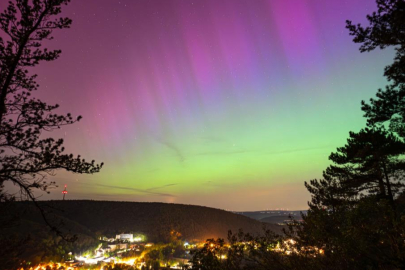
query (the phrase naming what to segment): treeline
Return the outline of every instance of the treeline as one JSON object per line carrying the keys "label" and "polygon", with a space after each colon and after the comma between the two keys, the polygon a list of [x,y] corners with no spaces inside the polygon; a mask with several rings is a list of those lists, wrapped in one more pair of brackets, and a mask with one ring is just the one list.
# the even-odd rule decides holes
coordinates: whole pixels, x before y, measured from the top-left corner
{"label": "treeline", "polygon": [[[364,27],[347,20],[347,27],[355,43],[360,43],[360,52],[368,52],[377,49],[393,48],[395,52],[394,62],[385,68],[384,74],[390,84],[384,89],[379,89],[375,97],[368,102],[362,101],[362,108],[368,125],[357,132],[350,132],[346,145],[339,148],[328,157],[332,163],[323,173],[323,179],[314,179],[304,184],[312,196],[307,214],[303,216],[303,222],[292,222],[283,236],[268,232],[265,237],[254,237],[244,233],[229,236],[230,247],[225,248],[222,240],[209,240],[203,249],[195,253],[193,260],[194,264],[193,269],[352,269],[405,269],[405,162],[404,158],[405,152],[405,0],[377,0],[377,11],[367,16],[370,25]],[[225,251],[226,259],[222,256]]]}

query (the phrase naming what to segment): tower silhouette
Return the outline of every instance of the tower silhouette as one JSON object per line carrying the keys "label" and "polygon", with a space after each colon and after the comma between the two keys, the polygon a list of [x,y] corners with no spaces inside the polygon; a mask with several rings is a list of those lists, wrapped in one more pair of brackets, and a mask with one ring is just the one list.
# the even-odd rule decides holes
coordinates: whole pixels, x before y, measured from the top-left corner
{"label": "tower silhouette", "polygon": [[67,189],[66,191],[67,186],[65,183],[64,190],[62,192],[63,196],[63,200],[65,200],[65,196],[67,193]]}

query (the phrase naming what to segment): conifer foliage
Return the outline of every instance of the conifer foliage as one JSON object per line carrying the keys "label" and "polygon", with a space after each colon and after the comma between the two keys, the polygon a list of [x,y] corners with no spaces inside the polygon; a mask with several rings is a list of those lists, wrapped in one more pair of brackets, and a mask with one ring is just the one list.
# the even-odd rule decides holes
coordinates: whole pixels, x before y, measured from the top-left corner
{"label": "conifer foliage", "polygon": [[354,38],[353,42],[361,44],[360,52],[368,52],[378,48],[383,49],[389,47],[395,48],[396,52],[393,64],[386,67],[384,74],[390,83],[385,90],[378,89],[376,98],[372,98],[369,103],[362,101],[362,109],[367,120],[367,127],[357,132],[350,132],[346,145],[337,149],[329,158],[333,163],[323,172],[323,179],[311,181],[305,184],[312,197],[308,214],[303,217],[303,223],[294,222],[290,227],[292,234],[300,246],[316,246],[324,249],[324,260],[333,264],[340,269],[403,269],[405,265],[405,248],[404,203],[405,145],[405,2],[401,0],[377,0],[377,11],[367,17],[370,26],[354,25],[351,21],[347,21],[347,27]]}
{"label": "conifer foliage", "polygon": [[404,161],[399,157],[405,153],[405,143],[384,129],[372,129],[366,128],[357,133],[350,132],[350,136],[345,146],[337,149],[337,152],[331,154],[329,158],[334,164],[328,167],[323,175],[327,178],[331,176],[340,180],[343,191],[346,195],[371,194],[376,194],[383,198],[388,198],[391,202],[403,186]]}
{"label": "conifer foliage", "polygon": [[347,27],[354,38],[353,42],[361,44],[360,49],[361,52],[368,52],[378,48],[382,49],[387,48],[391,48],[395,49],[395,57],[393,63],[385,68],[384,76],[392,83],[387,86],[385,90],[379,89],[375,98],[370,99],[370,103],[362,101],[362,109],[365,113],[369,126],[377,125],[381,125],[388,122],[392,131],[396,132],[403,137],[405,137],[405,22],[405,1],[401,0],[377,0],[377,11],[367,16],[369,22],[369,26],[365,27],[359,24],[355,26],[351,21],[347,21]]}

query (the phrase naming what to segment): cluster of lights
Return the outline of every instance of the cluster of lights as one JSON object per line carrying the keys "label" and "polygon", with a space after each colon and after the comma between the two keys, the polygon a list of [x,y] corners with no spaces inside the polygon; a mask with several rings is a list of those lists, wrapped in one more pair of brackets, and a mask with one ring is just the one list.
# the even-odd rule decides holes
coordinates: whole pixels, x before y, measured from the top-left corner
{"label": "cluster of lights", "polygon": [[75,270],[75,268],[68,266],[64,265],[66,264],[56,263],[51,263],[47,264],[41,264],[35,267],[32,267],[28,269],[31,270],[45,270],[50,269],[54,270],[58,269],[63,266],[65,270]]}
{"label": "cluster of lights", "polygon": [[[273,251],[280,252],[282,252],[288,255],[295,253],[295,254],[299,254],[301,252],[294,246],[296,245],[296,241],[292,239],[287,239],[289,240],[284,241],[284,244],[285,248],[281,248],[280,245],[280,243],[277,244],[276,248],[273,249]],[[301,251],[309,251],[314,250],[316,254],[324,255],[324,250],[320,248],[314,247],[303,247],[302,246]]]}

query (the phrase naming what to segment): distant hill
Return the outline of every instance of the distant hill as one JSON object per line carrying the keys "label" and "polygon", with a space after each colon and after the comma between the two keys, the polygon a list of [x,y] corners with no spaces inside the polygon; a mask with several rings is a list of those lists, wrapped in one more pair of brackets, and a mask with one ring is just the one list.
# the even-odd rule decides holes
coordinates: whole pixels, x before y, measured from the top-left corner
{"label": "distant hill", "polygon": [[272,216],[261,219],[260,221],[273,224],[286,224],[291,221],[288,216]]}
{"label": "distant hill", "polygon": [[[242,215],[208,207],[190,205],[159,203],[127,202],[103,201],[45,201],[39,203],[51,213],[52,220],[58,222],[62,220],[64,224],[64,229],[81,235],[96,237],[101,235],[112,236],[125,232],[144,233],[150,241],[167,241],[170,237],[170,231],[174,230],[181,233],[183,239],[190,240],[194,239],[203,240],[216,237],[226,238],[228,230],[236,232],[240,229],[251,233],[258,234],[262,232],[264,223]],[[18,202],[13,205],[13,212],[24,219],[21,229],[27,233],[43,228],[44,224],[37,209],[29,202]],[[267,228],[280,233],[280,226],[267,224]]]}
{"label": "distant hill", "polygon": [[257,211],[239,212],[235,212],[235,213],[249,217],[256,220],[268,223],[275,224],[284,223],[289,220],[289,219],[290,214],[295,220],[301,220],[301,213],[306,214],[306,210],[289,211],[281,210],[267,210],[263,211]]}

